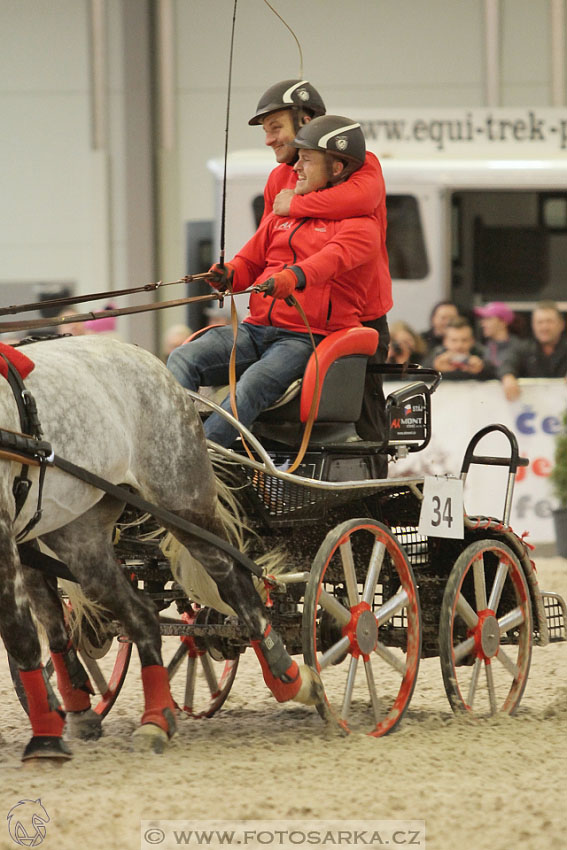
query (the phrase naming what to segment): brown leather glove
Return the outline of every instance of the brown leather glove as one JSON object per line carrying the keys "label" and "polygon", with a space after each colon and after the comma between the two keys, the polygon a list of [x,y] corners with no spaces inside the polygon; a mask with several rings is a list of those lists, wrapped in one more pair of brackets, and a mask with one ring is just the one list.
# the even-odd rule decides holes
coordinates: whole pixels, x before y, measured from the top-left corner
{"label": "brown leather glove", "polygon": [[290,269],[284,269],[266,280],[261,284],[254,286],[254,290],[260,292],[264,293],[278,299],[285,299],[288,304],[294,303],[290,300],[296,288],[298,279],[294,271]]}
{"label": "brown leather glove", "polygon": [[208,279],[209,285],[219,291],[224,292],[228,288],[232,288],[232,284],[235,270],[233,265],[229,263],[224,263],[223,267],[220,264],[215,263],[209,270],[208,274],[211,276]]}

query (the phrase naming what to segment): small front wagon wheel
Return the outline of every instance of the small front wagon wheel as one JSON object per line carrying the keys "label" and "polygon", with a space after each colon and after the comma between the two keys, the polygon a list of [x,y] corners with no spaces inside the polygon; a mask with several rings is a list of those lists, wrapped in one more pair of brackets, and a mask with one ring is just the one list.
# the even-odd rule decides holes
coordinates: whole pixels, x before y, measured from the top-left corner
{"label": "small front wagon wheel", "polygon": [[439,652],[445,688],[453,712],[468,711],[480,716],[499,712],[513,714],[519,705],[527,680],[532,650],[532,612],[528,586],[519,560],[508,546],[496,540],[486,539],[471,543],[456,560],[445,589],[440,617]]}
{"label": "small front wagon wheel", "polygon": [[[192,719],[203,719],[212,717],[224,704],[231,690],[238,669],[239,655],[232,659],[226,659],[219,654],[200,647],[192,636],[183,636],[179,638],[169,638],[175,647],[174,654],[166,664],[172,696],[178,709]],[[195,622],[195,614],[185,613],[181,618],[184,623],[191,624]]]}
{"label": "small front wagon wheel", "polygon": [[410,702],[417,676],[421,650],[421,626],[417,588],[408,559],[396,538],[387,527],[371,519],[352,519],[338,526],[327,535],[315,557],[305,592],[302,628],[305,662],[319,672],[325,690],[325,704],[317,707],[321,715],[333,718],[345,732],[363,732],[376,737],[389,733],[397,726]]}

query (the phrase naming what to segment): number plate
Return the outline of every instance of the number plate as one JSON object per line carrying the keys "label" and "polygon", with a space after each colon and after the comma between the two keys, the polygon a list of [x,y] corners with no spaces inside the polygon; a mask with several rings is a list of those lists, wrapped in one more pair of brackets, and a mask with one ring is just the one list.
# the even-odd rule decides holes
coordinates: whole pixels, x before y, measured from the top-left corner
{"label": "number plate", "polygon": [[425,536],[444,537],[448,538],[463,539],[464,531],[463,483],[461,479],[442,477],[425,477],[424,481],[423,498],[418,528],[418,532]]}

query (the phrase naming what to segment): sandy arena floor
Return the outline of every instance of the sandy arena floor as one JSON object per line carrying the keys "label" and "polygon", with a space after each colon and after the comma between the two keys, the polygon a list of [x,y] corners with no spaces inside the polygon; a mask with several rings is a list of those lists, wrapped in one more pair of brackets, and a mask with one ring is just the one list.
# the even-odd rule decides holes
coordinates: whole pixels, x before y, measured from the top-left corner
{"label": "sandy arena floor", "polygon": [[[18,759],[29,736],[26,718],[15,697],[3,651],[0,666],[1,745],[0,750],[0,849],[18,847],[9,834],[5,816],[19,800],[40,800],[50,817],[42,847],[46,850],[127,850],[140,847],[141,819],[202,820],[356,821],[404,819],[425,820],[427,850],[559,850],[567,845],[567,642],[534,649],[528,684],[517,716],[475,722],[459,720],[452,715],[444,692],[438,658],[422,660],[413,701],[397,733],[377,740],[362,736],[341,737],[327,730],[314,710],[276,703],[264,686],[255,656],[249,651],[243,656],[228,703],[213,719],[198,721],[181,718],[179,732],[164,756],[134,755],[129,741],[143,708],[138,667],[134,660],[123,691],[104,724],[104,737],[97,743],[73,742],[74,760],[61,768],[43,764],[23,767]],[[541,557],[537,562],[541,588],[558,591],[567,599],[567,560]]]}

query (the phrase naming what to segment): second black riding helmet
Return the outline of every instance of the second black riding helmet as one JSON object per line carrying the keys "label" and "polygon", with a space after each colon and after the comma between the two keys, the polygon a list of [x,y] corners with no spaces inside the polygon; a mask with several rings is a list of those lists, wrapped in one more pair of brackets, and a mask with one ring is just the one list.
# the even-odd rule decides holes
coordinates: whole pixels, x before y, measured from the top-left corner
{"label": "second black riding helmet", "polygon": [[364,164],[366,151],[365,138],[359,123],[343,116],[331,115],[325,115],[317,118],[300,128],[292,144],[292,147],[316,150],[334,155],[351,161],[359,165]]}
{"label": "second black riding helmet", "polygon": [[326,108],[322,98],[316,89],[306,80],[289,79],[278,82],[266,90],[259,100],[254,116],[248,121],[249,125],[259,125],[269,113],[285,109],[302,109],[308,112],[314,118],[325,114]]}

